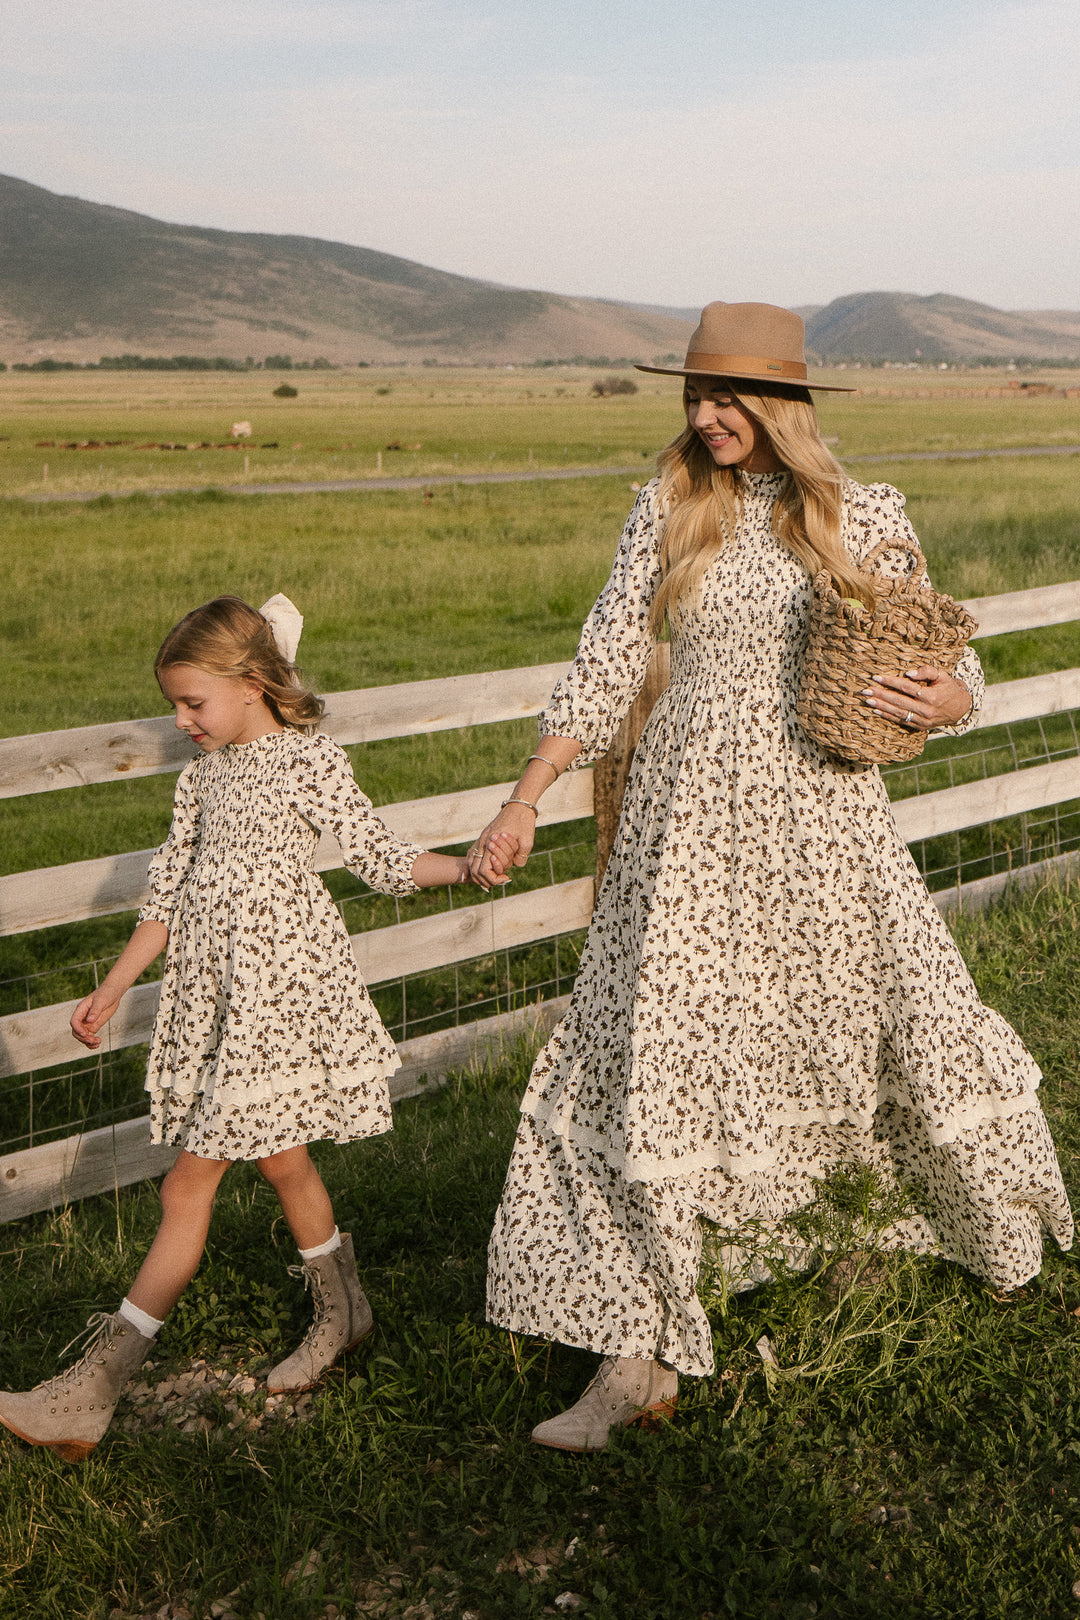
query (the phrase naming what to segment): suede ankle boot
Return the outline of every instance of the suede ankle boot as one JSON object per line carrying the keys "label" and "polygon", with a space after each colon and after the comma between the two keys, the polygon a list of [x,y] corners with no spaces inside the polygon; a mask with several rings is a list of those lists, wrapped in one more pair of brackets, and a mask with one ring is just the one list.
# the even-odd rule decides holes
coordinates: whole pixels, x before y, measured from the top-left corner
{"label": "suede ankle boot", "polygon": [[636,1423],[650,1424],[673,1414],[677,1400],[678,1374],[653,1360],[607,1357],[579,1400],[570,1409],[536,1426],[531,1437],[534,1442],[557,1449],[579,1452],[599,1450],[606,1446],[611,1428]]}
{"label": "suede ankle boot", "polygon": [[371,1332],[373,1325],[372,1310],[359,1284],[351,1236],[342,1233],[341,1245],[337,1250],[290,1269],[291,1274],[302,1275],[313,1296],[315,1317],[302,1342],[290,1356],[272,1369],[267,1378],[268,1393],[299,1392],[312,1388],[327,1369]]}
{"label": "suede ankle boot", "polygon": [[119,1313],[94,1315],[86,1327],[93,1335],[82,1357],[70,1367],[27,1392],[0,1392],[0,1423],[29,1444],[50,1446],[65,1461],[78,1462],[90,1454],[107,1430],[121,1392],[144,1361],[154,1341],[144,1336]]}

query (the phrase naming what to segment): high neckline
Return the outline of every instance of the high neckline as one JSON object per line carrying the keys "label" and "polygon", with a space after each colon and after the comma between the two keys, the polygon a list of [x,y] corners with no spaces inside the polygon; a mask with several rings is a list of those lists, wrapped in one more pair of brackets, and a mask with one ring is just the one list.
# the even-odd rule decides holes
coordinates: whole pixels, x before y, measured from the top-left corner
{"label": "high neckline", "polygon": [[760,489],[779,485],[787,475],[787,469],[771,472],[753,472],[737,469],[739,481],[752,489]]}
{"label": "high neckline", "polygon": [[266,732],[257,737],[244,742],[237,742],[226,744],[217,752],[254,750],[260,745],[277,740],[285,735],[290,728],[284,726],[279,730]]}

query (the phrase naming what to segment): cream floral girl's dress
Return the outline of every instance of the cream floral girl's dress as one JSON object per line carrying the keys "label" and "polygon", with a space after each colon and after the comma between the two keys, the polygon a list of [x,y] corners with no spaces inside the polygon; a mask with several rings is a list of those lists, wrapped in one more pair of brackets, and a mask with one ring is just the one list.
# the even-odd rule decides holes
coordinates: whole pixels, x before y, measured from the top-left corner
{"label": "cream floral girl's dress", "polygon": [[387,1079],[401,1063],[360,978],[346,932],[325,886],[311,868],[321,828],[335,834],[348,865],[374,888],[393,893],[414,892],[410,869],[421,848],[398,840],[380,821],[353,778],[348,758],[334,742],[288,729],[197,757],[179,776],[170,837],[152,859],[149,873],[150,899],[139,917],[161,921],[170,930],[160,1004],[152,1038],[146,1083],[151,1099],[152,1140],[178,1144],[204,1158],[236,1160],[268,1156],[285,1148],[327,1138],[341,1143],[392,1128]]}
{"label": "cream floral girl's dress", "polygon": [[[696,1295],[703,1216],[735,1235],[748,1222],[770,1224],[812,1198],[811,1179],[854,1159],[922,1180],[933,1213],[906,1224],[904,1241],[953,1256],[1003,1289],[1023,1283],[1040,1269],[1044,1228],[1067,1248],[1072,1230],[1069,1206],[1036,1090],[1040,1071],[1009,1025],[983,1004],[896,828],[878,770],[832,764],[798,730],[793,711],[811,600],[807,575],[770,528],[782,474],[742,475],[739,529],[707,572],[698,602],[680,609],[672,638],[671,680],[638,744],[615,848],[598,899],[569,1011],[535,1064],[490,1248],[489,1307],[493,1322],[608,1354],[662,1358],[686,1373],[706,1374],[713,1366],[709,1327]],[[610,581],[585,625],[576,661],[541,717],[541,732],[580,739],[584,764],[604,752],[640,684],[652,650],[647,611],[659,578],[656,481],[642,491],[628,522]],[[844,536],[857,559],[885,536],[910,532],[900,495],[888,486],[849,487]],[[970,651],[957,673],[981,702],[982,672]]]}

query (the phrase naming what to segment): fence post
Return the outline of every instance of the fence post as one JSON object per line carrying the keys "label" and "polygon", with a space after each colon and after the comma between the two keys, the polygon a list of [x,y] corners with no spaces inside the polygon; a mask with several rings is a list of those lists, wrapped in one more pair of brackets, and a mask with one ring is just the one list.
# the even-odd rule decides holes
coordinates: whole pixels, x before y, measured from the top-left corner
{"label": "fence post", "polygon": [[594,813],[597,826],[597,885],[602,880],[613,845],[618,824],[627,780],[637,743],[656,701],[669,683],[670,657],[669,642],[659,642],[656,647],[642,687],[628,714],[620,726],[609,750],[597,763],[594,770]]}

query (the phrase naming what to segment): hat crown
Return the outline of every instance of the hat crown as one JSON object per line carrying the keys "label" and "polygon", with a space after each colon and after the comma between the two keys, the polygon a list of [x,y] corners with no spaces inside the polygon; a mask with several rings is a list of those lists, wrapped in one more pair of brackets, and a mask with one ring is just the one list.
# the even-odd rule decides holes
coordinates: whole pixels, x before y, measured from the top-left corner
{"label": "hat crown", "polygon": [[854,393],[853,387],[809,380],[804,348],[805,324],[797,313],[772,304],[713,302],[705,306],[682,366],[635,364],[635,370],[658,375],[706,375],[750,382],[780,384],[803,391],[794,397],[805,398],[806,388],[834,392]]}
{"label": "hat crown", "polygon": [[[697,360],[729,360],[736,368],[735,375],[752,370],[758,372],[772,367],[801,366],[805,376],[804,321],[794,312],[769,304],[714,301],[703,309],[700,322],[689,343],[686,364],[689,371]],[[749,361],[754,365],[738,364]]]}

